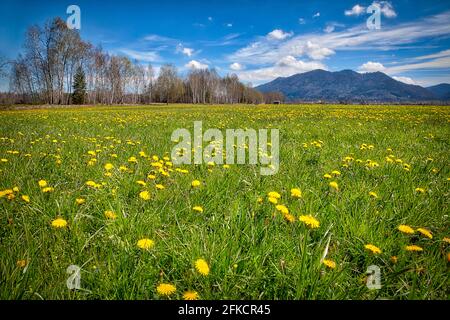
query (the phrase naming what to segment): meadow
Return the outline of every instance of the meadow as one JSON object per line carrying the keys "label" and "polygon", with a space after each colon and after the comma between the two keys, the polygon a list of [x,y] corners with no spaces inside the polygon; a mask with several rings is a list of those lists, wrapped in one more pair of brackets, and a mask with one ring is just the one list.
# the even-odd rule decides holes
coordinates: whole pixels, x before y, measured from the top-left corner
{"label": "meadow", "polygon": [[[160,106],[109,106],[49,109],[0,110],[0,299],[448,299],[450,246],[449,202],[450,170],[449,166],[450,108],[437,106],[353,106],[337,105],[221,106],[166,105]],[[171,160],[171,132],[178,128],[192,129],[195,120],[203,120],[203,128],[276,128],[280,130],[280,169],[274,176],[261,176],[256,165],[174,165]],[[367,287],[367,268],[374,265],[380,268],[381,289],[372,290]],[[79,289],[69,289],[67,268],[72,265],[80,267]]]}

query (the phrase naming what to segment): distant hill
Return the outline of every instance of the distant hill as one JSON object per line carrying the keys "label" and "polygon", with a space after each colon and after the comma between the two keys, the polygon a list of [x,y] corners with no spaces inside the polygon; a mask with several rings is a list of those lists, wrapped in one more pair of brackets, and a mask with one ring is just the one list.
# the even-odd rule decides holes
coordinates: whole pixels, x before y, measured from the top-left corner
{"label": "distant hill", "polygon": [[431,91],[435,96],[441,100],[450,100],[450,84],[443,83],[431,87],[427,87],[427,90]]}
{"label": "distant hill", "polygon": [[350,70],[346,70],[335,72],[331,72],[319,69],[308,72],[294,75],[287,77],[280,77],[268,83],[256,87],[256,89],[262,92],[279,92],[283,93],[288,101],[316,101],[347,102],[422,102],[439,100],[438,96],[432,91],[417,85],[411,85],[396,80],[381,72],[367,73],[360,73]]}

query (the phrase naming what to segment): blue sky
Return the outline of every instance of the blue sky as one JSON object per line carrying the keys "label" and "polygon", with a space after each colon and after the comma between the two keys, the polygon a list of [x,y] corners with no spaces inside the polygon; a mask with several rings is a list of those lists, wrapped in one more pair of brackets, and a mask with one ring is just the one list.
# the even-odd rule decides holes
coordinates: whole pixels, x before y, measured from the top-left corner
{"label": "blue sky", "polygon": [[40,1],[2,0],[0,4],[0,54],[13,58],[21,51],[26,28],[33,24],[41,24],[55,16],[67,18],[66,10],[69,5],[76,4],[81,8],[81,37],[101,46],[111,53],[126,55],[144,64],[151,63],[156,70],[164,63],[173,63],[183,75],[191,68],[216,68],[220,74],[235,73],[245,82],[250,82],[255,85],[270,81],[279,76],[286,76],[319,68],[333,71],[348,69],[363,72],[382,71],[402,81],[426,86],[444,82],[450,83],[450,0],[419,0],[375,1],[381,9],[381,30],[369,30],[365,23],[370,15],[365,11],[374,1],[351,0],[347,1],[292,0],[286,1],[213,0],[179,1],[172,0],[158,1],[84,1],[78,0]]}

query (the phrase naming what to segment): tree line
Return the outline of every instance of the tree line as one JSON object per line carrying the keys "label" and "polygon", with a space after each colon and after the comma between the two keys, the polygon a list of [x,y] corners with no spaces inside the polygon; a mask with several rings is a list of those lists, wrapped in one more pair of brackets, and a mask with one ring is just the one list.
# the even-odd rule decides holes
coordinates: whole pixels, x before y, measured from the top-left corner
{"label": "tree line", "polygon": [[2,94],[1,102],[35,104],[137,104],[160,103],[199,103],[203,104],[214,103],[242,103],[246,104],[271,103],[275,101],[283,101],[283,95],[279,93],[262,93],[247,85],[241,83],[235,74],[220,77],[214,69],[191,69],[184,78],[180,77],[176,67],[171,64],[162,65],[157,77],[151,64],[144,65],[125,56],[109,54],[101,48],[81,39],[78,31],[69,29],[61,18],[56,18],[40,26],[36,25],[29,27],[26,33],[23,52],[14,60],[7,62],[0,60],[0,74],[5,73],[6,65],[9,65],[9,80],[10,92]]}

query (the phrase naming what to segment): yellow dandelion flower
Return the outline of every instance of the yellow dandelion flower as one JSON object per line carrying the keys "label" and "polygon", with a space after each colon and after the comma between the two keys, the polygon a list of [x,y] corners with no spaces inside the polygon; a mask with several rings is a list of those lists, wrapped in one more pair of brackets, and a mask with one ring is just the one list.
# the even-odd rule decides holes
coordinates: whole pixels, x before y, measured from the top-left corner
{"label": "yellow dandelion flower", "polygon": [[296,220],[295,216],[289,213],[287,213],[283,215],[284,219],[291,223],[295,222]]}
{"label": "yellow dandelion flower", "polygon": [[86,200],[83,198],[78,198],[74,201],[76,201],[76,204],[80,205],[85,203]]}
{"label": "yellow dandelion flower", "polygon": [[14,192],[19,192],[20,191],[18,187],[17,186],[12,189]]}
{"label": "yellow dandelion flower", "polygon": [[291,191],[291,197],[297,198],[301,198],[302,197],[302,193],[300,189],[298,188],[292,188]]}
{"label": "yellow dandelion flower", "polygon": [[398,260],[397,256],[391,256],[390,261],[395,264],[399,261]]}
{"label": "yellow dandelion flower", "polygon": [[146,186],[146,182],[142,180],[139,180],[135,182],[140,185],[145,187]]}
{"label": "yellow dandelion flower", "polygon": [[156,179],[156,175],[152,174],[150,174],[146,177],[151,180],[155,180]]}
{"label": "yellow dandelion flower", "polygon": [[195,206],[194,205],[193,210],[200,213],[203,213],[204,210],[203,209],[201,206]]}
{"label": "yellow dandelion flower", "polygon": [[114,167],[114,165],[110,163],[108,163],[104,165],[104,169],[108,171],[113,169]]}
{"label": "yellow dandelion flower", "polygon": [[209,274],[210,270],[210,269],[207,263],[204,259],[197,259],[195,262],[195,267],[196,269],[201,275],[206,276]]}
{"label": "yellow dandelion flower", "polygon": [[413,230],[410,226],[406,225],[400,225],[399,227],[398,225],[398,230],[403,233],[408,234],[414,234],[414,228]]}
{"label": "yellow dandelion flower", "polygon": [[428,230],[424,228],[419,228],[416,230],[426,237],[430,238],[428,239],[433,239],[432,233]]}
{"label": "yellow dandelion flower", "polygon": [[416,192],[422,194],[423,194],[427,191],[423,188],[418,187],[418,188],[415,189]]}
{"label": "yellow dandelion flower", "polygon": [[376,193],[372,191],[370,193],[369,191],[369,196],[375,199],[379,198],[378,197],[377,193]]}
{"label": "yellow dandelion flower", "polygon": [[298,220],[304,223],[305,223],[308,228],[315,229],[319,228],[320,224],[320,222],[315,218],[311,215],[301,215]]}
{"label": "yellow dandelion flower", "polygon": [[327,259],[323,259],[323,264],[329,268],[331,269],[335,269],[336,268],[336,264],[333,260]]}
{"label": "yellow dandelion flower", "polygon": [[258,203],[260,204],[263,203],[263,198],[262,197],[258,197],[257,202]]}
{"label": "yellow dandelion flower", "polygon": [[326,179],[330,179],[333,177],[331,175],[327,173],[328,174],[324,174],[323,177]]}
{"label": "yellow dandelion flower", "polygon": [[161,190],[165,189],[164,185],[160,184],[156,184],[155,186],[157,190]]}
{"label": "yellow dandelion flower", "polygon": [[268,193],[268,197],[271,198],[280,199],[281,197],[281,195],[277,192],[273,191]]}
{"label": "yellow dandelion flower", "polygon": [[139,197],[144,200],[146,201],[150,200],[150,193],[147,191],[143,191],[139,193]]}
{"label": "yellow dandelion flower", "polygon": [[273,197],[269,197],[268,200],[269,202],[273,204],[277,204],[278,202],[277,198]]}
{"label": "yellow dandelion flower", "polygon": [[380,254],[382,252],[381,249],[376,246],[372,244],[367,244],[366,243],[365,248],[370,251],[374,254]]}
{"label": "yellow dandelion flower", "polygon": [[412,252],[419,252],[423,251],[423,248],[419,247],[421,246],[413,245],[409,245],[405,247],[405,250]]}
{"label": "yellow dandelion flower", "polygon": [[147,250],[151,249],[154,245],[154,241],[150,239],[146,238],[145,238],[138,240],[137,245],[137,246],[142,249]]}
{"label": "yellow dandelion flower", "polygon": [[58,228],[65,228],[67,225],[67,221],[65,219],[61,218],[56,218],[58,219],[53,220],[51,224],[53,227]]}
{"label": "yellow dandelion flower", "polygon": [[341,174],[341,172],[337,170],[335,170],[330,173],[335,176],[340,176]]}
{"label": "yellow dandelion flower", "polygon": [[230,167],[230,165],[226,164],[224,164],[223,167],[225,169],[229,169]]}
{"label": "yellow dandelion flower", "polygon": [[193,188],[198,187],[202,184],[201,183],[199,180],[193,180],[191,184],[191,185]]}
{"label": "yellow dandelion flower", "polygon": [[289,212],[288,208],[284,205],[280,204],[281,205],[276,205],[275,209],[279,211],[283,214],[288,214]]}
{"label": "yellow dandelion flower", "polygon": [[43,188],[47,186],[47,182],[44,180],[39,180],[38,183],[39,187]]}
{"label": "yellow dandelion flower", "polygon": [[117,216],[113,211],[109,210],[108,210],[104,212],[105,217],[109,219],[113,220],[117,218]]}
{"label": "yellow dandelion flower", "polygon": [[21,197],[23,201],[24,201],[28,203],[30,202],[30,197],[27,195],[22,195],[22,197]]}
{"label": "yellow dandelion flower", "polygon": [[199,298],[199,296],[197,292],[195,291],[186,291],[185,293],[184,291],[183,298],[185,300],[198,300]]}
{"label": "yellow dandelion flower", "polygon": [[136,157],[130,157],[128,160],[129,163],[137,163],[137,161]]}
{"label": "yellow dandelion flower", "polygon": [[443,241],[450,244],[450,238],[446,237],[445,237],[441,240]]}
{"label": "yellow dandelion flower", "polygon": [[339,191],[339,187],[337,182],[335,181],[333,181],[329,183],[329,186],[333,189],[337,191]]}
{"label": "yellow dandelion flower", "polygon": [[165,283],[162,283],[157,286],[157,290],[158,294],[166,296],[169,296],[176,292],[176,288],[174,285]]}
{"label": "yellow dandelion flower", "polygon": [[52,187],[44,187],[46,188],[42,188],[42,192],[47,193],[53,192],[54,190],[54,188]]}

